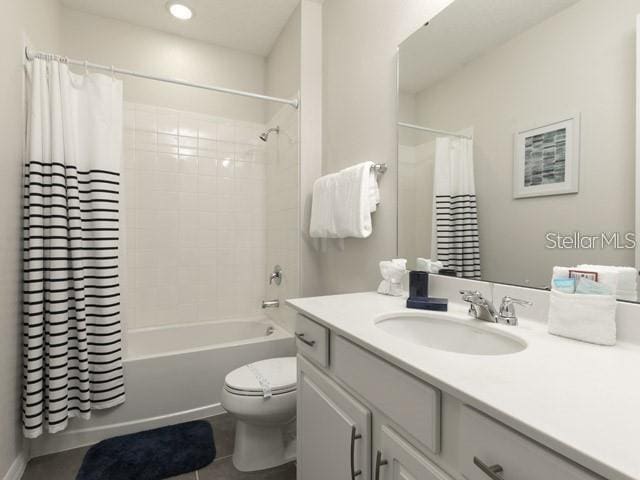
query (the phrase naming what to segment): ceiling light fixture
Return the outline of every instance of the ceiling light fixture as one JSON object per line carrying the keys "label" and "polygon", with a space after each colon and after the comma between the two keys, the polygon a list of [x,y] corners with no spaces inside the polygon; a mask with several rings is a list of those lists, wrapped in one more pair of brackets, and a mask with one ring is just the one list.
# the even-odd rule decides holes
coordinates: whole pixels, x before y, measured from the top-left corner
{"label": "ceiling light fixture", "polygon": [[193,13],[192,9],[183,3],[171,1],[167,5],[167,7],[172,16],[181,20],[188,20],[193,17]]}

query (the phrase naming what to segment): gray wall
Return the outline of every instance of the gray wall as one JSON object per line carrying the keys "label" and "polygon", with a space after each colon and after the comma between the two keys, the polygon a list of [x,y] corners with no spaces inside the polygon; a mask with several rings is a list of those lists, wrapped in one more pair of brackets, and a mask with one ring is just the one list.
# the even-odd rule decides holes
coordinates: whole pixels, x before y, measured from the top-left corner
{"label": "gray wall", "polygon": [[374,216],[374,234],[367,240],[347,239],[342,250],[336,241],[330,241],[328,250],[323,256],[320,271],[323,293],[362,291],[376,289],[379,279],[378,261],[396,255],[396,176],[396,53],[398,44],[451,1],[449,0],[405,0],[401,2],[385,0],[325,0],[323,7],[323,173],[329,173],[356,163],[369,160],[390,165],[390,169],[381,180],[381,193],[382,203]]}
{"label": "gray wall", "polygon": [[20,414],[21,376],[21,315],[22,201],[22,152],[24,137],[23,66],[25,41],[35,48],[56,52],[59,45],[59,13],[57,1],[45,0],[22,0],[18,2],[2,2],[3,14],[0,18],[0,106],[0,130],[2,134],[2,155],[0,159],[0,203],[4,211],[0,218],[0,380],[0,477],[4,476],[21,452],[22,442]]}
{"label": "gray wall", "polygon": [[[265,61],[264,57],[206,43],[104,17],[64,8],[62,18],[62,46],[66,56],[81,59],[90,59],[94,62],[175,78],[182,78],[194,82],[261,93],[265,87]],[[129,77],[123,77],[125,100],[140,103],[260,123],[264,122],[265,108],[264,102],[230,95]]]}

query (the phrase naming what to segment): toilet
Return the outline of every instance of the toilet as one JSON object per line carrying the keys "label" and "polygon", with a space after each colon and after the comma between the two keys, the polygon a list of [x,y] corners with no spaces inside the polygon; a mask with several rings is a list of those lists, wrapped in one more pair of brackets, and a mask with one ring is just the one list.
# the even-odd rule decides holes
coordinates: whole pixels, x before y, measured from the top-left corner
{"label": "toilet", "polygon": [[237,470],[246,472],[267,469],[295,460],[296,450],[295,425],[296,411],[296,392],[297,370],[295,357],[282,357],[259,361],[238,368],[227,374],[222,394],[222,407],[236,419],[235,445],[232,460]]}

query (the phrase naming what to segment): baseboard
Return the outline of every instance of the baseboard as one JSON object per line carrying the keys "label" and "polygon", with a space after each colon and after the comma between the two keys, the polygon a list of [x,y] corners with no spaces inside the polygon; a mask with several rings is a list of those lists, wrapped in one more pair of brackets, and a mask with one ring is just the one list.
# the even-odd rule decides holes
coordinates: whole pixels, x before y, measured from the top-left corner
{"label": "baseboard", "polygon": [[[225,412],[221,404],[217,403],[189,410],[155,417],[145,418],[133,421],[81,429],[68,430],[51,435],[44,435],[30,442],[31,458],[91,445],[108,438],[160,427],[209,417],[221,414]],[[13,480],[13,477],[7,477],[3,480]]]}
{"label": "baseboard", "polygon": [[27,452],[24,448],[16,458],[7,472],[3,478],[3,480],[20,480],[24,473],[29,459]]}

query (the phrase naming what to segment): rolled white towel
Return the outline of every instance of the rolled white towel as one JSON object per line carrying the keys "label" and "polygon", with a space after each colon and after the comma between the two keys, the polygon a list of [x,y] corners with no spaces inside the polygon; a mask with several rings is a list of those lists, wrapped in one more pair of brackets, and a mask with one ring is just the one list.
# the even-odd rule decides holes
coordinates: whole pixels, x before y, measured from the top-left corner
{"label": "rolled white towel", "polygon": [[386,295],[396,296],[400,296],[404,295],[404,291],[402,287],[402,278],[407,274],[406,265],[406,259],[394,259],[390,261],[381,261],[379,264],[380,271],[383,278],[378,287],[378,293]]}
{"label": "rolled white towel", "polygon": [[575,267],[582,270],[586,270],[598,272],[599,276],[606,277],[612,273],[617,273],[618,279],[616,287],[616,291],[631,292],[631,291],[635,292],[637,289],[638,271],[635,267],[612,266],[588,264],[581,264]]}
{"label": "rolled white towel", "polygon": [[416,261],[416,269],[419,271],[423,271],[429,273],[438,273],[444,266],[442,262],[440,261],[422,258],[423,257],[418,257]]}
{"label": "rolled white towel", "polygon": [[620,290],[619,288],[616,292],[616,297],[621,300],[631,301],[635,301],[634,302],[638,300],[638,295],[637,291],[629,290]]}

